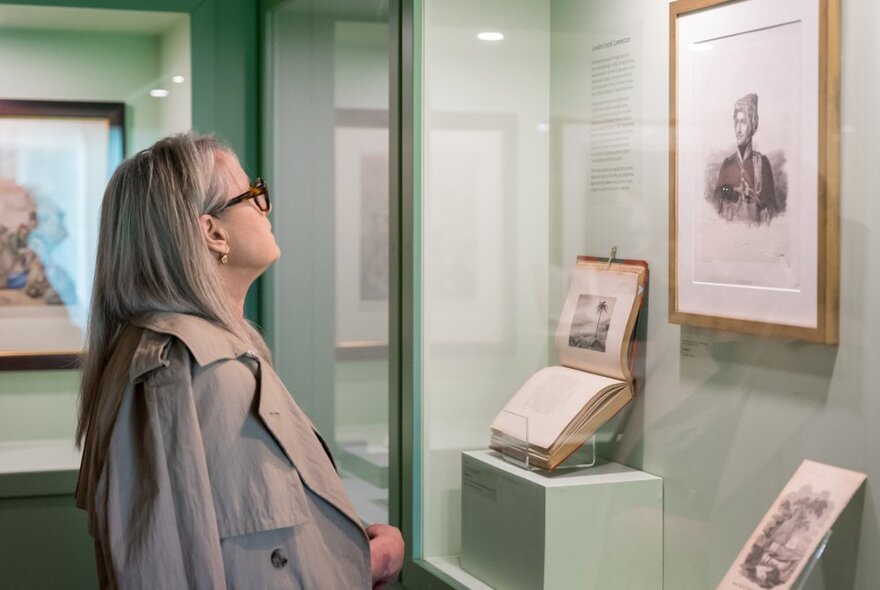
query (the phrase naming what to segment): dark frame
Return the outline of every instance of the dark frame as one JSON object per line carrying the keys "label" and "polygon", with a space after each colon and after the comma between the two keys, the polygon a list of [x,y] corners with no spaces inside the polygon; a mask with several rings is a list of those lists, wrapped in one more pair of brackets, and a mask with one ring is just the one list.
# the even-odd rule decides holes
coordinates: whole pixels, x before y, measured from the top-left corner
{"label": "dark frame", "polygon": [[[0,118],[29,118],[38,119],[71,118],[90,118],[105,119],[112,129],[118,130],[122,139],[120,153],[116,154],[120,161],[125,153],[125,104],[116,102],[99,102],[28,100],[10,100],[2,99],[0,103]],[[78,367],[81,351],[77,350],[57,350],[48,349],[23,352],[0,350],[0,370],[34,370],[57,369],[74,369]]]}

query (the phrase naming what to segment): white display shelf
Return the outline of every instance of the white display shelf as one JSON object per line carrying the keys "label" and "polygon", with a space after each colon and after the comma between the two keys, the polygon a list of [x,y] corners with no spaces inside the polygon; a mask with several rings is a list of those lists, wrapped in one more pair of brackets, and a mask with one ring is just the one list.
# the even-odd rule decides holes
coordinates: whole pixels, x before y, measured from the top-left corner
{"label": "white display shelf", "polygon": [[76,479],[80,464],[81,454],[71,439],[44,439],[40,440],[8,441],[0,442],[0,498],[58,495],[73,495]]}
{"label": "white display shelf", "polygon": [[426,559],[425,561],[450,578],[460,587],[469,590],[494,590],[493,588],[462,569],[459,556],[444,556],[442,557],[435,557]]}
{"label": "white display shelf", "polygon": [[15,473],[28,473],[54,471],[79,470],[81,454],[71,439],[45,439],[43,440],[8,441],[0,442],[0,475]]}

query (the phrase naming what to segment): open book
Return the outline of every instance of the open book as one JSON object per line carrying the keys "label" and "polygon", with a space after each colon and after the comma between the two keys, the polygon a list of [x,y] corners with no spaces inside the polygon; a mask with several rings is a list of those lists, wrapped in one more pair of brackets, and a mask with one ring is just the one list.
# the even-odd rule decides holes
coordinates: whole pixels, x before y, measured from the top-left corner
{"label": "open book", "polygon": [[555,336],[555,348],[560,365],[543,368],[531,376],[517,392],[491,424],[491,448],[545,470],[553,470],[576,450],[634,397],[632,366],[635,350],[634,332],[647,283],[648,270],[646,262],[625,260],[608,264],[607,260],[581,256],[577,260]]}

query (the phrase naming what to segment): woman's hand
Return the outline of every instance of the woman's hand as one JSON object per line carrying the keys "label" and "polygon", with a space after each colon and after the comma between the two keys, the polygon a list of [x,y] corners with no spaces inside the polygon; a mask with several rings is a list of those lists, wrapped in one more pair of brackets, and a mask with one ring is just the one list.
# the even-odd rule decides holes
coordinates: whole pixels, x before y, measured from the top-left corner
{"label": "woman's hand", "polygon": [[370,540],[371,567],[373,590],[380,590],[395,581],[403,565],[404,551],[404,542],[400,531],[395,527],[383,524],[374,524],[367,527],[366,531]]}

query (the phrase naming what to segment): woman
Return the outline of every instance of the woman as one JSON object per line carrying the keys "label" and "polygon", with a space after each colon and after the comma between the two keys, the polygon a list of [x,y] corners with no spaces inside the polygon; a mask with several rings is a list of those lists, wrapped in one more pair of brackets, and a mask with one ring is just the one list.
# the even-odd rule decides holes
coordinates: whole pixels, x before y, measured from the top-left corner
{"label": "woman", "polygon": [[268,190],[260,178],[252,186],[233,153],[211,137],[186,134],[163,139],[122,164],[110,180],[103,200],[87,352],[84,360],[77,437],[84,453],[76,493],[77,505],[89,512],[89,531],[94,536],[100,586],[128,588],[380,588],[394,580],[402,564],[403,542],[398,529],[385,525],[361,526],[321,439],[273,371],[265,343],[242,316],[247,287],[280,256],[268,216],[271,207]]}

